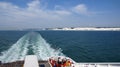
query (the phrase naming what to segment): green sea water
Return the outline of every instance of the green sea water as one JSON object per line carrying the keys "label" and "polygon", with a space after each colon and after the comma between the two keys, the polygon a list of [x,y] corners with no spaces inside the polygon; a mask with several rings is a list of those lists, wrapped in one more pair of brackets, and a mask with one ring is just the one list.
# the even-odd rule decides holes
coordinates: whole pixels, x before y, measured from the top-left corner
{"label": "green sea water", "polygon": [[[37,31],[37,34],[32,34],[29,35],[30,32],[26,31],[0,31],[0,60],[4,60],[9,61],[11,60],[12,56],[12,54],[15,54],[17,59],[18,59],[22,58],[18,56],[20,56],[24,57],[25,55],[30,54],[39,54],[38,56],[41,58],[45,58],[47,57],[57,55],[55,56],[62,55],[67,56],[73,59],[74,61],[79,62],[120,62],[120,32],[118,31]],[[7,51],[11,49],[11,50],[13,49],[16,51],[12,51],[15,53],[10,52]],[[13,48],[12,46],[14,45],[17,44],[16,47]],[[19,51],[21,51],[21,54],[19,54]],[[6,58],[8,57],[10,58]],[[2,59],[4,58],[6,59]],[[40,48],[37,48],[38,47]],[[18,49],[20,50],[17,50]],[[24,53],[26,54],[23,54]]]}

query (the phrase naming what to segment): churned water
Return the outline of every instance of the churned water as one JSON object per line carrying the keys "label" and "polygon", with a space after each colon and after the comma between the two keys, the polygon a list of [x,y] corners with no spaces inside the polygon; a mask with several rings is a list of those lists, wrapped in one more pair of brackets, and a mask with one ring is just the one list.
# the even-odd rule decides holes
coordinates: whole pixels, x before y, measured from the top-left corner
{"label": "churned water", "polygon": [[42,60],[46,60],[48,57],[55,56],[67,56],[71,58],[77,62],[120,62],[120,32],[118,31],[40,31],[36,32],[18,31],[0,31],[0,61],[6,62],[10,62],[18,60],[22,60],[27,55],[33,54],[37,55],[38,58]]}

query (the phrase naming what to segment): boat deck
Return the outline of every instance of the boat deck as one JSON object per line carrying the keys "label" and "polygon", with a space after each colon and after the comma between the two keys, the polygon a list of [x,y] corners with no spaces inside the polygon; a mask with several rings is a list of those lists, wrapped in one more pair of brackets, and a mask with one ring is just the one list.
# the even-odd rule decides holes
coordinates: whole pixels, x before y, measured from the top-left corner
{"label": "boat deck", "polygon": [[23,67],[24,61],[17,61],[15,62],[3,63],[0,64],[0,67]]}
{"label": "boat deck", "polygon": [[[120,67],[120,63],[76,63],[74,67]],[[23,67],[24,61],[15,61],[17,62],[6,63],[2,63],[1,62],[0,67]],[[49,63],[47,62],[49,61],[38,61],[39,65],[39,67],[51,67]]]}
{"label": "boat deck", "polygon": [[38,61],[39,65],[39,67],[51,67],[49,63],[47,62],[49,61]]}
{"label": "boat deck", "polygon": [[[25,57],[25,60],[22,61],[10,62],[9,63],[2,63],[0,62],[0,67],[52,67],[51,65],[53,64],[50,64],[50,63],[56,63],[52,61],[56,61],[56,59],[55,59],[56,57],[52,58],[49,59],[49,61],[45,60],[44,61],[43,60],[39,60],[37,58],[35,55],[29,55]],[[72,62],[72,64],[70,66],[67,66],[67,67],[120,67],[120,62],[117,62],[117,63],[107,63],[107,62],[104,63],[104,62],[103,63],[75,63],[75,62]],[[57,67],[59,67],[59,66],[56,65]],[[60,58],[60,57],[57,57],[57,58]],[[60,67],[62,67],[62,65]],[[52,60],[50,61],[50,60]],[[67,65],[67,63],[66,64]],[[70,59],[69,60],[70,60]],[[58,61],[58,60],[57,60]],[[53,66],[54,67],[54,66]],[[66,67],[66,66],[65,67]]]}
{"label": "boat deck", "polygon": [[[2,63],[1,62],[0,67],[23,67],[24,63],[24,61],[18,61],[14,62],[6,63]],[[51,67],[49,63],[47,62],[49,61],[38,61],[39,67]]]}

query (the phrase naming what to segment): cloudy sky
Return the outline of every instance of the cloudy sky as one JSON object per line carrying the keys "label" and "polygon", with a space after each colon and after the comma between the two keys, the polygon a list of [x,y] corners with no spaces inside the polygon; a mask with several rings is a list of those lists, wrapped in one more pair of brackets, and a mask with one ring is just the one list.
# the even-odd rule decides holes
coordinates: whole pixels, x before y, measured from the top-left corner
{"label": "cloudy sky", "polygon": [[63,27],[86,27],[91,26],[98,27],[120,27],[120,0],[0,0],[0,29],[17,29],[34,28],[46,28]]}

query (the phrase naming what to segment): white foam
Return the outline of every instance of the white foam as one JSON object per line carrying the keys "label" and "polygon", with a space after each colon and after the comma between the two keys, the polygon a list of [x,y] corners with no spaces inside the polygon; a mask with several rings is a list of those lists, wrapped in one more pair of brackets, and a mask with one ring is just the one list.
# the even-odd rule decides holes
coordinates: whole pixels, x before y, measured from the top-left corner
{"label": "white foam", "polygon": [[57,56],[64,56],[63,53],[62,54],[60,50],[56,50],[52,48],[51,48],[50,44],[46,42],[44,38],[39,34],[34,32],[31,33],[29,33],[20,38],[17,42],[10,47],[7,51],[3,52],[3,54],[4,55],[0,56],[0,60],[5,63],[7,62],[11,62],[19,60],[23,60],[27,54],[30,49],[28,47],[30,46],[31,47],[34,54],[37,55],[38,58],[43,60],[47,60],[48,57]]}

